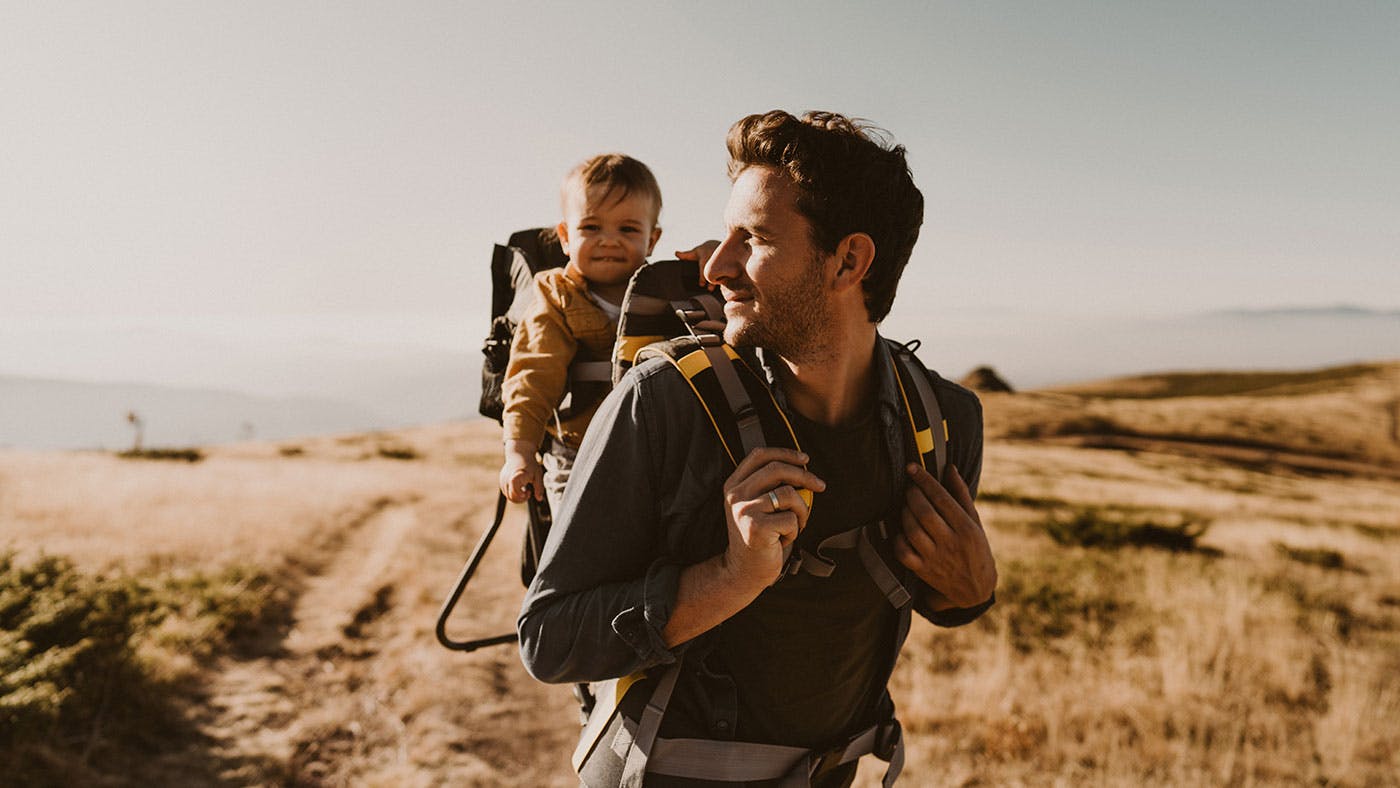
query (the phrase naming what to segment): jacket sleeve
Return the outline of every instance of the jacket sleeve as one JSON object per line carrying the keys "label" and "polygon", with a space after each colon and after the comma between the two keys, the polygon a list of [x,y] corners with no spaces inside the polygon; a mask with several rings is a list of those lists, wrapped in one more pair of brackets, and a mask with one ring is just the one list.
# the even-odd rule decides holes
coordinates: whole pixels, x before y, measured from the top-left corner
{"label": "jacket sleeve", "polygon": [[[944,381],[935,381],[943,386],[939,389],[940,401],[948,403],[950,431],[955,431],[956,440],[950,453],[950,461],[965,481],[975,501],[979,489],[983,455],[983,414],[981,404],[975,394],[959,386],[954,386]],[[946,627],[962,626],[975,620],[995,604],[995,592],[984,602],[970,607],[935,610],[928,605],[926,593],[914,593],[914,611],[937,626]]]}
{"label": "jacket sleeve", "polygon": [[541,274],[534,279],[535,301],[522,318],[515,332],[506,373],[502,386],[504,440],[526,440],[537,446],[541,443],[551,416],[564,394],[568,370],[577,350],[577,342],[568,329],[563,311]]}
{"label": "jacket sleeve", "polygon": [[659,473],[664,453],[662,430],[649,411],[649,397],[639,396],[639,375],[631,374],[604,401],[584,438],[567,489],[544,548],[539,569],[527,593],[518,622],[522,660],[529,673],[545,682],[581,682],[616,678],[675,658],[660,635],[672,611],[681,565],[667,557],[661,532]]}

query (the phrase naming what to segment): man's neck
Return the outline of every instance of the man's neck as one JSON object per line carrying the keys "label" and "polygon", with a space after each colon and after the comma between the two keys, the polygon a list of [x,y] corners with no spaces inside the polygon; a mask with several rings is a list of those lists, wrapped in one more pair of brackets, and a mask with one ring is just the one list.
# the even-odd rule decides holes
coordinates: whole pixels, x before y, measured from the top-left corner
{"label": "man's neck", "polygon": [[821,353],[795,361],[780,357],[775,367],[789,406],[809,420],[828,425],[842,424],[855,418],[875,396],[877,387],[873,372],[876,332],[874,323],[862,322],[834,336]]}

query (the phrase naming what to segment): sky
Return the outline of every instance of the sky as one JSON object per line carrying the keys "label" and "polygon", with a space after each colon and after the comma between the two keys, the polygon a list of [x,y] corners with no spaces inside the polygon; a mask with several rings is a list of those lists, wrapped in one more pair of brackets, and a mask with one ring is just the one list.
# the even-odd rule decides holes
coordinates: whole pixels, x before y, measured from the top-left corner
{"label": "sky", "polygon": [[871,120],[908,148],[912,171],[927,200],[926,224],[886,330],[893,335],[978,342],[979,332],[1004,337],[1101,319],[1162,318],[1201,311],[1348,304],[1390,311],[1400,305],[1400,3],[1270,2],[870,2],[394,2],[0,2],[0,373],[147,380],[180,379],[176,336],[196,336],[245,348],[330,353],[373,347],[475,352],[488,321],[489,247],[516,229],[558,221],[558,181],[573,164],[599,151],[626,151],[651,165],[665,194],[659,257],[720,234],[726,193],[724,132],[740,116],[773,108],[834,110]]}

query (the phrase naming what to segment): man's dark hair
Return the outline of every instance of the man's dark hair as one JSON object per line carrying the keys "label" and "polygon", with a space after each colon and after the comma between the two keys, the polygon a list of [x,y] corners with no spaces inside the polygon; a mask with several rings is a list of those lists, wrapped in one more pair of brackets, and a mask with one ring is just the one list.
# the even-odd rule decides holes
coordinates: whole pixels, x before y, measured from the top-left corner
{"label": "man's dark hair", "polygon": [[888,145],[879,129],[860,120],[829,112],[811,110],[799,118],[779,109],[745,117],[731,126],[726,139],[730,157],[728,168],[731,181],[746,167],[762,165],[786,173],[798,187],[797,210],[811,222],[813,243],[825,253],[833,253],[842,239],[853,232],[864,232],[872,238],[877,253],[863,282],[865,304],[871,322],[880,322],[889,312],[900,277],[916,243],[923,218],[923,195],[913,183],[903,145]]}

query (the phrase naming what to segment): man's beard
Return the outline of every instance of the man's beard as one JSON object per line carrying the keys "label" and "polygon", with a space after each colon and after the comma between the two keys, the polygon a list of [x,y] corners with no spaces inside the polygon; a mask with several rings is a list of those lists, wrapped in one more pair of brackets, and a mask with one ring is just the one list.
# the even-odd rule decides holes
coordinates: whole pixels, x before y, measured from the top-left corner
{"label": "man's beard", "polygon": [[734,347],[755,346],[775,353],[790,361],[805,361],[825,351],[829,334],[835,325],[830,315],[828,298],[821,285],[821,261],[818,257],[811,262],[811,275],[797,277],[790,285],[763,292],[762,313],[751,314],[740,324],[732,320],[725,329],[725,340]]}

